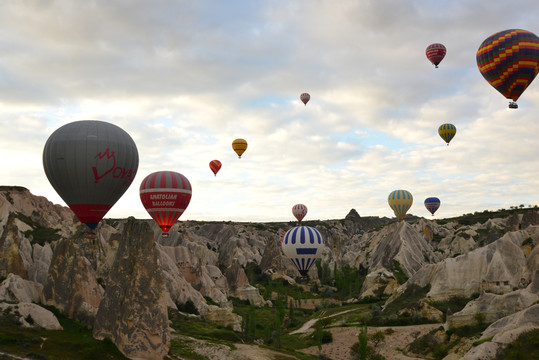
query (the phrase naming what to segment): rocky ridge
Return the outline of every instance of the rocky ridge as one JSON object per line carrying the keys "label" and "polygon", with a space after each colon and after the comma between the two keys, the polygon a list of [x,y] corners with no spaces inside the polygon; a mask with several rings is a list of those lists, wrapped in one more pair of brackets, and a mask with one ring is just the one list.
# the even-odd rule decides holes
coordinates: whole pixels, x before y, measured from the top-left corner
{"label": "rocky ridge", "polygon": [[[170,339],[166,308],[178,309],[191,302],[200,317],[240,330],[242,319],[232,312],[229,296],[245,299],[261,307],[266,304],[243,270],[247,264],[254,263],[274,278],[296,276],[295,270],[280,251],[280,238],[294,223],[268,223],[264,224],[186,221],[175,224],[168,238],[161,238],[159,228],[151,220],[121,219],[106,219],[99,224],[96,237],[85,237],[85,226],[79,223],[68,208],[53,204],[23,188],[5,187],[0,191],[0,288],[0,301],[51,305],[92,328],[96,338],[109,337],[129,358],[161,358],[168,350]],[[429,286],[428,299],[446,299],[452,296],[481,295],[448,320],[448,324],[465,323],[467,317],[477,311],[488,313],[492,321],[526,310],[536,301],[539,292],[538,273],[539,211],[529,208],[525,213],[469,224],[457,222],[439,222],[421,218],[408,222],[393,222],[389,219],[361,218],[354,209],[342,220],[328,220],[309,223],[322,233],[326,246],[322,259],[331,269],[346,266],[369,269],[360,296],[370,296],[382,287],[391,302],[410,285]],[[316,281],[317,271],[313,268],[310,275]],[[136,292],[150,287],[152,292]],[[209,306],[207,299],[219,304]],[[403,275],[409,280],[401,285]]]}

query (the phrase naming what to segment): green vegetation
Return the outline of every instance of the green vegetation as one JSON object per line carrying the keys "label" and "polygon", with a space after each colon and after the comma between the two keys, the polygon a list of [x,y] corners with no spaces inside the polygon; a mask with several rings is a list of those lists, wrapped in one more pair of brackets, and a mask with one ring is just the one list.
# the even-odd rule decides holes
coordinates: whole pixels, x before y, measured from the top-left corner
{"label": "green vegetation", "polygon": [[331,297],[342,300],[359,297],[360,291],[367,274],[367,269],[362,268],[356,269],[347,264],[340,269],[335,265],[332,273],[330,269],[329,264],[321,261],[321,259],[317,259],[315,264],[320,281],[322,285],[335,286],[338,290],[334,293],[323,293],[322,296]]}
{"label": "green vegetation", "polygon": [[0,314],[0,351],[4,351],[12,354],[22,355],[26,355],[31,353],[33,358],[56,359],[126,359],[111,341],[107,339],[101,341],[97,340],[92,337],[92,331],[88,329],[81,324],[64,316],[58,311],[51,307],[46,307],[55,314],[64,330],[51,330],[22,328],[14,315],[6,312]]}
{"label": "green vegetation", "polygon": [[408,278],[402,269],[400,264],[397,260],[393,260],[393,267],[392,271],[398,283],[402,285],[403,284],[408,280]]}
{"label": "green vegetation", "polygon": [[204,321],[199,318],[191,318],[181,314],[175,310],[169,309],[169,319],[172,323],[172,328],[176,330],[180,334],[210,341],[216,343],[226,344],[233,347],[233,343],[242,341],[241,334],[238,333],[229,328],[224,327],[213,323]]}
{"label": "green vegetation", "polygon": [[510,344],[504,349],[497,354],[496,360],[506,360],[529,359],[539,359],[539,328],[531,331],[523,333],[512,343]]}
{"label": "green vegetation", "polygon": [[492,337],[483,338],[473,342],[472,346],[474,346],[474,347],[479,345],[483,343],[491,341],[493,337],[491,336]]}
{"label": "green vegetation", "polygon": [[435,333],[441,330],[440,329],[435,329],[424,335],[414,340],[409,346],[411,352],[425,356],[432,352],[433,359],[439,360],[443,359],[448,354],[449,350],[448,346],[442,342],[436,337]]}
{"label": "green vegetation", "polygon": [[444,313],[445,316],[447,313],[452,314],[461,311],[465,306],[468,302],[478,297],[480,293],[476,293],[469,297],[465,297],[451,296],[448,300],[442,301],[430,301],[429,304]]}
{"label": "green vegetation", "polygon": [[31,243],[36,243],[40,245],[44,245],[47,242],[57,241],[62,237],[58,233],[61,229],[56,229],[44,227],[35,221],[30,217],[23,214],[23,213],[18,212],[13,214],[9,214],[14,216],[18,219],[30,226],[32,229],[24,232],[25,237],[31,238]]}
{"label": "green vegetation", "polygon": [[528,245],[533,246],[533,239],[530,237],[529,237],[522,242],[522,246],[524,246]]}

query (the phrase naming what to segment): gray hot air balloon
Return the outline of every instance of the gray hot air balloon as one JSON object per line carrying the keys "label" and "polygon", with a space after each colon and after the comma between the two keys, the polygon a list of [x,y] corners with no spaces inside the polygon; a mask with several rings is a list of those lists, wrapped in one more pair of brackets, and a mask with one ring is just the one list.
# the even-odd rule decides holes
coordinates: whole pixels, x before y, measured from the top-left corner
{"label": "gray hot air balloon", "polygon": [[130,135],[118,126],[106,122],[93,120],[83,120],[66,124],[55,131],[46,142],[43,153],[43,164],[46,175],[53,187],[75,214],[81,222],[86,224],[90,229],[94,229],[98,223],[125,192],[135,178],[139,160],[136,145]]}

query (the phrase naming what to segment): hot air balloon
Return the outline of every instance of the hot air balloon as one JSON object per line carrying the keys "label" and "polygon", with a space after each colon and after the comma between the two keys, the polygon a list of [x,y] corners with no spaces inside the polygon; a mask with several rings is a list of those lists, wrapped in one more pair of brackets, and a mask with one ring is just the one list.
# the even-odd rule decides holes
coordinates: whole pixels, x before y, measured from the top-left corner
{"label": "hot air balloon", "polygon": [[456,128],[453,124],[445,123],[447,124],[443,124],[438,128],[438,132],[440,136],[447,144],[448,147],[449,143],[455,135],[456,133]]}
{"label": "hot air balloon", "polygon": [[539,38],[534,34],[528,31],[516,29],[512,29],[499,32],[492,35],[483,41],[477,52],[476,59],[479,70],[488,83],[491,85],[505,97],[514,100],[509,103],[509,108],[518,108],[516,101],[531,83],[534,79],[539,71]]}
{"label": "hot air balloon", "polygon": [[297,226],[287,231],[282,239],[282,246],[283,252],[297,268],[303,277],[307,276],[308,271],[315,262],[317,258],[321,257],[321,253],[324,245],[322,236],[319,231],[314,228],[307,226]]}
{"label": "hot air balloon", "polygon": [[300,223],[307,213],[308,210],[306,206],[302,204],[297,204],[292,207],[292,212],[293,214]]}
{"label": "hot air balloon", "polygon": [[182,174],[172,171],[159,171],[150,174],[143,179],[139,191],[142,204],[164,233],[168,232],[174,224],[183,213],[189,204],[192,196],[192,188],[188,179]]}
{"label": "hot air balloon", "polygon": [[438,68],[439,63],[442,61],[446,54],[446,48],[443,44],[437,43],[433,43],[426,48],[426,55],[429,61],[434,65],[435,65],[435,68]]}
{"label": "hot air balloon", "polygon": [[308,93],[303,93],[300,95],[300,99],[305,105],[305,107],[307,103],[310,99],[310,94]]}
{"label": "hot air balloon", "polygon": [[441,203],[440,202],[439,198],[435,197],[430,197],[426,199],[425,198],[424,204],[427,210],[434,216],[434,214],[440,206]]}
{"label": "hot air balloon", "polygon": [[216,177],[216,175],[219,171],[222,165],[222,163],[218,160],[212,160],[211,162],[210,160],[209,166],[211,170],[214,174]]}
{"label": "hot air balloon", "polygon": [[238,157],[241,158],[241,156],[245,151],[246,150],[248,145],[246,140],[239,138],[237,139],[236,139],[232,142],[232,146],[233,150],[237,153]]}
{"label": "hot air balloon", "polygon": [[135,177],[138,167],[139,160],[137,148],[133,140],[127,132],[117,126],[106,122],[93,120],[81,120],[64,125],[53,132],[46,142],[43,153],[43,164],[46,175],[53,187],[74,213],[81,222],[86,224],[90,229],[95,229],[99,222],[130,186]]}
{"label": "hot air balloon", "polygon": [[388,202],[389,206],[394,210],[395,216],[402,220],[408,210],[412,205],[413,201],[413,197],[411,193],[405,190],[395,190],[390,193],[388,197]]}

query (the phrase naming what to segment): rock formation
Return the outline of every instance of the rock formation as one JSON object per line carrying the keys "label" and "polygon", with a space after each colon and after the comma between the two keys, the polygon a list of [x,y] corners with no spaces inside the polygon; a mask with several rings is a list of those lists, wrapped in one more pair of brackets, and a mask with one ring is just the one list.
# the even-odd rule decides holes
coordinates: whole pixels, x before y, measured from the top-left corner
{"label": "rock formation", "polygon": [[110,271],[104,296],[96,316],[93,332],[95,339],[110,338],[123,353],[130,358],[149,359],[162,359],[168,352],[170,345],[166,297],[166,286],[160,262],[160,255],[154,240],[154,234],[146,223],[141,223],[131,220],[125,226],[111,271]]}
{"label": "rock formation", "polygon": [[78,238],[73,238],[60,240],[55,247],[48,273],[46,283],[43,289],[43,303],[56,307],[69,317],[77,320],[89,327],[93,325],[98,308],[103,297],[104,290],[98,282],[95,271],[90,262],[83,254],[82,249],[90,240],[82,237]]}

